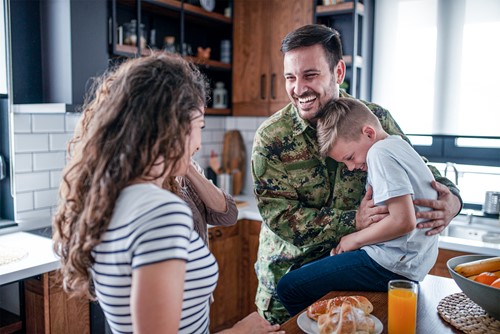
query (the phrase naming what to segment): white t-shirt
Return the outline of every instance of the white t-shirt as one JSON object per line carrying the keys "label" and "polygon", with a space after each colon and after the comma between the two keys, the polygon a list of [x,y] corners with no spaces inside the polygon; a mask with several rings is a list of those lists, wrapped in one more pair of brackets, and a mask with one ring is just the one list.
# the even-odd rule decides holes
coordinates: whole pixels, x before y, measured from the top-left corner
{"label": "white t-shirt", "polygon": [[[404,195],[411,194],[413,199],[437,199],[437,192],[432,188],[431,183],[434,179],[433,175],[415,150],[406,142],[398,136],[393,135],[379,141],[372,146],[368,152],[367,159],[368,174],[366,183],[373,186],[373,197],[375,205],[383,205],[388,199]],[[385,268],[393,272],[413,280],[421,281],[434,265],[438,254],[438,236],[425,236],[426,229],[416,229],[411,232],[398,238],[378,244],[362,247],[372,259]],[[415,206],[415,211],[426,211],[430,208]],[[417,223],[423,221],[417,219]]]}
{"label": "white t-shirt", "polygon": [[[209,333],[209,299],[216,287],[218,276],[218,268],[216,260],[197,233],[193,229],[193,224],[190,209],[181,199],[171,193],[151,184],[137,184],[124,188],[118,198],[108,230],[103,234],[102,242],[93,249],[92,254],[95,259],[92,271],[97,297],[112,331],[116,333],[129,333],[133,332],[130,303],[131,288],[133,271],[142,266],[175,259],[186,260],[186,269],[181,319],[178,333]],[[164,284],[169,284],[169,279],[166,275]]]}

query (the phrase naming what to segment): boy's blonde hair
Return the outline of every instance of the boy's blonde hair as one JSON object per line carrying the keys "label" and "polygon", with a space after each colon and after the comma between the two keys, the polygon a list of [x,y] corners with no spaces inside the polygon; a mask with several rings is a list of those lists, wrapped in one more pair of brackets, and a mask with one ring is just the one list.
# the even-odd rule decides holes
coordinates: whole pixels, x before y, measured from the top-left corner
{"label": "boy's blonde hair", "polygon": [[367,125],[371,125],[377,130],[382,129],[378,118],[360,101],[350,98],[340,98],[336,99],[332,99],[323,106],[318,113],[317,134],[321,156],[327,156],[339,138],[348,141],[357,141],[361,135],[363,126]]}

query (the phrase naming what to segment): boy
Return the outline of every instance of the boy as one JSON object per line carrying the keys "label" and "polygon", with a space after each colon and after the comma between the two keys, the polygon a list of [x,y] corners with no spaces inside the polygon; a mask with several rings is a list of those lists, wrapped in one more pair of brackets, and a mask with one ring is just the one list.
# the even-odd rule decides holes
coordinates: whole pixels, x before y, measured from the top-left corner
{"label": "boy", "polygon": [[[373,200],[376,205],[387,205],[389,214],[377,223],[343,237],[331,253],[335,256],[326,257],[301,268],[290,272],[281,279],[277,289],[280,299],[292,316],[297,313],[328,292],[332,290],[387,291],[387,282],[392,279],[408,279],[420,282],[433,266],[437,257],[438,247],[438,236],[426,237],[423,229],[416,229],[417,220],[415,216],[415,211],[429,209],[413,206],[413,199],[421,198],[436,199],[438,194],[431,186],[433,176],[418,153],[406,142],[398,136],[390,136],[384,131],[377,118],[365,105],[355,99],[339,98],[326,103],[319,112],[317,127],[320,153],[345,164],[349,171],[339,171],[346,177],[358,170],[368,172],[367,185],[373,187]],[[322,274],[324,265],[330,267],[328,275]],[[333,274],[331,268],[338,268]]]}

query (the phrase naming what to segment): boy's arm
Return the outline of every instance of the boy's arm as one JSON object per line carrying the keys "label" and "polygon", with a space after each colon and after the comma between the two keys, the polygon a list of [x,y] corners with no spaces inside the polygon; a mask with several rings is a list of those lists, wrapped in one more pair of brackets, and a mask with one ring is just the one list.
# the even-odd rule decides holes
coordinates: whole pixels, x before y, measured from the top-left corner
{"label": "boy's arm", "polygon": [[364,229],[343,237],[335,250],[335,254],[339,254],[343,252],[354,250],[366,245],[376,244],[382,242],[394,239],[410,232],[414,230],[416,226],[416,219],[415,212],[411,195],[409,194],[388,199],[386,203],[390,214],[376,224],[372,224]]}

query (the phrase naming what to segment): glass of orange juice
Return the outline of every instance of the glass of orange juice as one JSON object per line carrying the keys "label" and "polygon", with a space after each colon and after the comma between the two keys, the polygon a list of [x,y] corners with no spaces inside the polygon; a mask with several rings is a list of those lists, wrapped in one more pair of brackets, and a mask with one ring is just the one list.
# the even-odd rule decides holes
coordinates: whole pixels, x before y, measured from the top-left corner
{"label": "glass of orange juice", "polygon": [[388,334],[416,334],[417,301],[418,289],[418,284],[415,282],[407,280],[391,280],[388,284]]}

